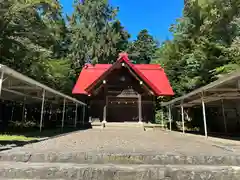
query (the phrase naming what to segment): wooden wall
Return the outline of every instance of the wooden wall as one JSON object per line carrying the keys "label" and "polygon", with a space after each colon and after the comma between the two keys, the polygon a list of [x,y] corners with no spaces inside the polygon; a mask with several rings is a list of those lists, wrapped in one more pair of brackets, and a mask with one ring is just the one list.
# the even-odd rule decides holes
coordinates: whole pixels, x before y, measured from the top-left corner
{"label": "wooden wall", "polygon": [[152,121],[155,116],[154,111],[155,113],[154,106],[154,97],[148,90],[144,85],[141,85],[134,75],[131,74],[127,68],[120,68],[113,71],[105,80],[107,84],[100,83],[96,85],[92,94],[93,94],[90,100],[90,116],[94,119],[98,119],[103,122],[104,110],[103,111],[105,104],[107,111],[106,114],[106,120],[109,122],[137,121],[139,121],[138,97],[141,96],[142,110],[142,117],[144,122]]}

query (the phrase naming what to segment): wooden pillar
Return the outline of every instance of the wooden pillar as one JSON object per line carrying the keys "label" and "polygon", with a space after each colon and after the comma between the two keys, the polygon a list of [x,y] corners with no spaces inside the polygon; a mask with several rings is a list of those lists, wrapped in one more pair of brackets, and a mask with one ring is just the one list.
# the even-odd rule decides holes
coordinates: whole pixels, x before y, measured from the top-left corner
{"label": "wooden pillar", "polygon": [[105,103],[103,110],[103,123],[104,123],[108,122],[106,121],[106,117],[107,111],[106,113],[107,107]]}
{"label": "wooden pillar", "polygon": [[101,123],[107,123],[107,118],[106,120],[107,116],[107,110],[108,98],[107,94],[108,96],[108,88],[106,82],[106,80],[103,81],[104,87],[104,93],[105,97],[104,101],[103,114],[103,122]]}
{"label": "wooden pillar", "polygon": [[85,114],[87,106],[84,106],[83,104],[82,109],[83,107],[82,112],[82,123],[84,127],[85,121]]}
{"label": "wooden pillar", "polygon": [[106,120],[107,116],[107,103],[108,99],[106,95],[104,106],[103,109],[103,123],[107,123],[107,118]]}
{"label": "wooden pillar", "polygon": [[138,94],[138,113],[139,119],[139,123],[142,123],[142,99],[141,94]]}

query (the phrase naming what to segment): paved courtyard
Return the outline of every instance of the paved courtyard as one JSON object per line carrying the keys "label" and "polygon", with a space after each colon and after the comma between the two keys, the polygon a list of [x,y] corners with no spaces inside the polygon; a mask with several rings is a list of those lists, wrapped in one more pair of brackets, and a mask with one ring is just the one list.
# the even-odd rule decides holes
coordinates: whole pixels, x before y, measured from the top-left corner
{"label": "paved courtyard", "polygon": [[156,131],[144,131],[140,128],[114,129],[107,129],[93,129],[74,132],[66,135],[50,139],[40,142],[32,144],[28,144],[22,147],[15,148],[8,151],[13,152],[29,152],[33,153],[56,152],[62,153],[71,152],[107,153],[133,153],[156,154],[183,155],[239,155],[240,151],[240,143],[229,142],[224,140],[220,140],[216,141],[211,139],[206,140],[204,137],[192,135],[186,135],[176,132],[170,132],[158,130]]}

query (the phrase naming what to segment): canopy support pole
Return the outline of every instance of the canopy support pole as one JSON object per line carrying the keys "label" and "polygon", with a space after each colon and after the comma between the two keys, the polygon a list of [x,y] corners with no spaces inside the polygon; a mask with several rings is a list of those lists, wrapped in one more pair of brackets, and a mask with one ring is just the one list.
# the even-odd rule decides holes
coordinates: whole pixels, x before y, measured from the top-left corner
{"label": "canopy support pole", "polygon": [[62,126],[61,126],[63,130],[64,126],[65,114],[65,113],[66,99],[64,98],[63,106],[62,117]]}
{"label": "canopy support pole", "polygon": [[11,123],[13,120],[14,112],[15,106],[12,105],[11,118]]}
{"label": "canopy support pole", "polygon": [[201,99],[202,101],[202,105],[203,119],[204,125],[205,137],[207,138],[208,137],[207,126],[206,119],[206,115],[205,104],[203,96]]}
{"label": "canopy support pole", "polygon": [[0,79],[0,97],[1,95],[2,90],[2,86],[4,75],[4,71],[2,69]]}
{"label": "canopy support pole", "polygon": [[26,106],[25,102],[26,104],[25,100],[26,102],[26,97],[24,97],[23,105],[22,110],[22,122],[26,121],[25,120],[25,104]]}
{"label": "canopy support pole", "polygon": [[170,131],[172,131],[172,125],[171,112],[171,106],[169,104],[168,108],[169,112],[168,113],[168,118],[170,125]]}
{"label": "canopy support pole", "polygon": [[44,107],[45,101],[45,88],[42,93],[42,100],[41,111],[40,124],[40,132],[42,132],[43,116]]}
{"label": "canopy support pole", "polygon": [[222,110],[223,119],[224,123],[225,133],[227,133],[227,126],[226,121],[225,110],[224,103],[223,99],[221,100]]}
{"label": "canopy support pole", "polygon": [[162,106],[161,113],[161,121],[162,127],[164,130],[164,119],[163,108]]}
{"label": "canopy support pole", "polygon": [[78,104],[76,102],[75,115],[75,129],[77,126],[77,116]]}
{"label": "canopy support pole", "polygon": [[182,123],[183,133],[185,133],[185,129],[184,118],[184,110],[182,102],[181,105],[181,113]]}

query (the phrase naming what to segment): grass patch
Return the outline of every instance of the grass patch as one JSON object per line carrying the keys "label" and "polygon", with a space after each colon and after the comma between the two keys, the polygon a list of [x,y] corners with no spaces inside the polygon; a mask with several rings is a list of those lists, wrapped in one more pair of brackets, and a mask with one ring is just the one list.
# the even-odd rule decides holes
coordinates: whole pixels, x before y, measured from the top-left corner
{"label": "grass patch", "polygon": [[33,140],[37,140],[39,138],[32,137],[28,137],[21,135],[0,135],[0,141],[27,141],[25,142]]}

